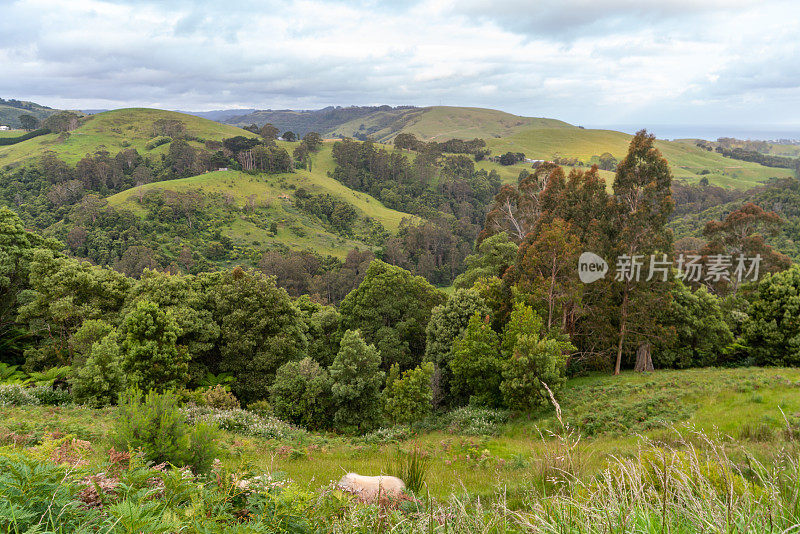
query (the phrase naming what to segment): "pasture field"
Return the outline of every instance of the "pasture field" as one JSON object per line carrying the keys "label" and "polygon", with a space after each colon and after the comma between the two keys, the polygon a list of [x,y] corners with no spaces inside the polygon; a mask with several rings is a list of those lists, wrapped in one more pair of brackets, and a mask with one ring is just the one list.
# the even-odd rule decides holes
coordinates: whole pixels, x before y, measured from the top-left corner
{"label": "pasture field", "polygon": [[[162,145],[151,149],[147,149],[147,143],[156,136],[153,133],[153,123],[160,119],[168,119],[179,120],[185,124],[187,135],[206,140],[220,141],[225,138],[237,136],[256,137],[252,133],[236,127],[181,113],[145,108],[128,108],[99,113],[90,117],[76,129],[66,134],[52,133],[13,145],[0,148],[0,166],[12,166],[39,157],[43,151],[51,150],[71,166],[88,154],[92,154],[99,150],[104,150],[114,155],[124,148],[134,148],[143,156],[164,154],[168,149],[168,145]],[[190,141],[193,146],[200,147],[201,143]]]}
{"label": "pasture field", "polygon": [[0,138],[18,137],[27,133],[25,130],[17,129],[12,129],[10,130],[0,130]]}
{"label": "pasture field", "polygon": [[[618,377],[599,375],[571,379],[559,399],[564,419],[577,443],[573,451],[577,464],[575,476],[585,478],[597,475],[618,459],[635,457],[645,443],[677,444],[701,435],[710,437],[734,454],[748,454],[761,461],[788,444],[787,437],[800,429],[800,370],[784,368],[748,368],[744,369],[698,369],[682,371],[659,371],[645,375],[628,372]],[[447,415],[433,416],[413,428],[393,427],[356,438],[296,431],[287,439],[264,439],[239,432],[224,432],[223,462],[228,469],[283,474],[311,492],[338,479],[349,470],[365,474],[385,473],[400,450],[418,447],[430,460],[425,489],[434,499],[447,500],[451,495],[492,500],[502,495],[511,500],[548,485],[547,475],[553,449],[563,432],[551,406],[534,413],[521,415],[467,408]],[[99,462],[107,455],[114,408],[8,406],[0,408],[0,439],[4,444],[1,451],[19,450],[45,440],[50,433],[68,434],[93,443],[89,461]]]}

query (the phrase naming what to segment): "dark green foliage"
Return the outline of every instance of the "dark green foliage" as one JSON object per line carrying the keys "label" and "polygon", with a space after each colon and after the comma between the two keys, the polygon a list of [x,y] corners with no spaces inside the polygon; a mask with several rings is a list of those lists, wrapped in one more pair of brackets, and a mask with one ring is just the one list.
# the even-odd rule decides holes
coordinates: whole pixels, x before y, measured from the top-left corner
{"label": "dark green foliage", "polygon": [[506,268],[514,264],[518,250],[518,246],[510,240],[506,232],[500,232],[481,241],[475,254],[466,257],[464,261],[467,269],[455,279],[454,286],[458,288],[470,288],[478,278],[488,278],[496,276],[502,276]]}
{"label": "dark green foliage", "polygon": [[111,437],[112,444],[120,450],[141,450],[146,460],[155,463],[169,463],[176,466],[189,466],[196,472],[205,472],[209,470],[215,458],[218,454],[217,441],[219,437],[217,428],[209,424],[200,422],[192,426],[188,424],[180,409],[178,397],[173,393],[168,391],[163,393],[152,391],[145,395],[138,389],[131,389],[126,392],[119,407]]}
{"label": "dark green foliage", "polygon": [[36,250],[30,265],[30,284],[33,291],[26,295],[26,303],[19,308],[19,320],[33,333],[39,337],[39,345],[26,351],[26,368],[30,371],[71,362],[72,358],[69,341],[71,337],[87,319],[99,319],[111,324],[116,324],[127,294],[133,284],[133,280],[113,270],[94,266],[55,254],[51,250]]}
{"label": "dark green foliage", "polygon": [[4,146],[11,145],[21,142],[43,135],[50,133],[50,130],[46,128],[42,128],[32,131],[31,131],[17,137],[6,137],[0,138],[0,146]]}
{"label": "dark green foliage", "polygon": [[185,347],[176,345],[180,330],[172,314],[161,310],[157,304],[147,301],[142,301],[137,304],[135,309],[126,316],[122,327],[123,337],[121,345],[122,353],[122,368],[126,372],[128,380],[142,388],[163,390],[181,387],[186,383],[189,357]]}
{"label": "dark green foliage", "polygon": [[454,341],[462,336],[471,317],[476,314],[485,317],[490,315],[490,311],[484,300],[475,289],[457,289],[448,299],[446,303],[434,308],[426,328],[426,345],[425,360],[435,363],[434,400],[435,404],[449,404],[452,400],[450,394],[450,383],[452,379],[452,373],[449,365],[452,358]]}
{"label": "dark green foliage", "polygon": [[504,363],[500,350],[500,339],[487,322],[477,313],[470,318],[464,337],[457,340],[453,347],[453,355],[450,366],[453,375],[451,388],[454,398],[474,404],[489,406],[499,406],[503,403],[500,388]]}
{"label": "dark green foliage", "polygon": [[332,403],[331,392],[332,381],[328,372],[311,358],[307,357],[299,361],[291,361],[286,363],[278,369],[274,382],[270,387],[270,403],[276,416],[282,420],[311,429],[318,429],[328,427],[331,421],[332,411]]}
{"label": "dark green foliage", "polygon": [[347,330],[342,337],[341,347],[333,363],[329,368],[330,376],[333,381],[331,389],[335,408],[334,423],[338,429],[346,431],[353,430],[364,432],[376,427],[380,420],[381,412],[380,391],[384,381],[384,372],[380,371],[381,355],[375,347],[366,343],[357,330]]}
{"label": "dark green foliage", "polygon": [[76,402],[96,407],[104,406],[115,403],[119,394],[125,389],[126,377],[123,372],[121,352],[114,335],[109,334],[92,345],[87,359],[84,365],[78,369],[71,381],[73,393]]}
{"label": "dark green foliage", "polygon": [[274,278],[267,277],[260,273],[237,268],[232,271],[213,275],[216,284],[208,290],[215,322],[219,325],[220,335],[217,347],[219,352],[218,368],[211,371],[231,372],[238,380],[231,386],[235,395],[245,404],[267,397],[269,388],[279,367],[288,361],[299,360],[306,356],[308,345],[305,324],[302,320],[299,309],[292,303],[285,290],[276,287]]}
{"label": "dark green foliage", "polygon": [[434,372],[434,365],[430,361],[411,370],[406,371],[400,374],[399,368],[396,364],[391,367],[384,394],[384,409],[389,420],[396,424],[409,424],[421,420],[431,412],[433,396],[431,384]]}
{"label": "dark green foliage", "polygon": [[387,369],[397,362],[402,369],[412,368],[421,362],[425,351],[425,330],[433,308],[445,301],[445,295],[433,287],[424,279],[400,268],[389,265],[379,260],[371,262],[364,279],[358,287],[345,298],[340,307],[341,319],[340,331],[351,329],[360,330],[365,340],[375,345],[381,353],[383,369]]}
{"label": "dark green foliage", "polygon": [[653,354],[653,362],[656,368],[680,368],[715,365],[733,340],[733,335],[725,319],[726,314],[722,308],[720,299],[703,286],[694,292],[677,280],[671,292],[672,298],[669,305],[663,310],[660,321],[675,333],[664,343],[656,344]]}
{"label": "dark green foliage", "polygon": [[750,352],[758,365],[784,365],[795,366],[800,364],[800,304],[800,267],[794,265],[789,270],[765,276],[759,283],[748,312],[749,316],[744,326],[744,340],[750,348]]}

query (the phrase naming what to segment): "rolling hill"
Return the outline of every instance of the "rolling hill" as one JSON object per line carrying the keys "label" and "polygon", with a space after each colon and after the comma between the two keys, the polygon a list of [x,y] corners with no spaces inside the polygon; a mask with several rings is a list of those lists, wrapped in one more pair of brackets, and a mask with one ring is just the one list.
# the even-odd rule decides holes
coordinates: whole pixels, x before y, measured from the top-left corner
{"label": "rolling hill", "polygon": [[[150,150],[147,145],[154,137],[153,125],[158,120],[180,120],[185,126],[187,135],[197,139],[221,141],[223,139],[239,135],[252,137],[256,135],[240,128],[193,116],[175,112],[161,110],[140,108],[127,108],[100,113],[86,118],[78,128],[66,134],[52,133],[13,145],[0,147],[0,167],[13,166],[40,156],[44,150],[51,150],[68,163],[73,165],[85,155],[104,150],[114,154],[125,148],[134,148],[142,155],[166,153],[168,147],[165,144]],[[195,140],[189,143],[199,147],[203,144]]]}
{"label": "rolling hill", "polygon": [[19,116],[24,114],[31,115],[41,120],[58,111],[54,109],[31,102],[12,99],[7,100],[0,98],[0,125],[6,125],[15,128],[20,128]]}
{"label": "rolling hill", "polygon": [[325,227],[319,220],[297,208],[294,203],[294,191],[302,187],[312,195],[329,194],[353,206],[361,218],[369,217],[379,222],[392,234],[396,234],[403,218],[418,219],[409,214],[387,208],[369,194],[353,191],[327,175],[327,171],[333,168],[330,143],[326,143],[321,150],[312,157],[312,172],[301,168],[292,173],[256,175],[235,171],[217,171],[182,179],[151,183],[139,188],[132,188],[109,197],[107,202],[114,207],[123,207],[141,216],[146,212],[137,200],[141,195],[154,190],[181,191],[198,191],[206,197],[213,195],[222,195],[234,200],[238,207],[243,207],[250,199],[254,199],[257,209],[271,221],[279,222],[278,231],[275,235],[240,216],[235,220],[220,227],[222,234],[232,239],[235,244],[243,246],[266,246],[283,245],[292,250],[300,251],[307,250],[342,258],[353,248],[371,248],[363,242],[338,235]]}
{"label": "rolling hill", "polygon": [[[302,134],[313,129],[327,137],[343,137],[370,138],[383,143],[391,142],[398,133],[411,133],[426,141],[441,141],[453,138],[466,139],[483,138],[495,156],[509,151],[523,153],[530,159],[576,158],[588,165],[593,157],[608,152],[619,160],[625,155],[631,138],[629,134],[611,130],[586,129],[553,119],[525,117],[490,109],[440,106],[422,108],[381,106],[377,107],[326,108],[314,111],[261,111],[225,120],[239,124],[272,122],[282,130],[290,129]],[[705,176],[713,184],[731,188],[746,189],[760,184],[771,178],[794,177],[793,171],[723,157],[719,154],[701,149],[691,142],[658,140],[658,146],[670,163],[675,177],[693,183]],[[514,181],[522,169],[530,169],[530,164],[498,169],[506,182]],[[776,145],[773,151],[791,155],[795,147]],[[482,168],[496,168],[492,163],[481,163]],[[613,173],[603,172],[608,181]]]}

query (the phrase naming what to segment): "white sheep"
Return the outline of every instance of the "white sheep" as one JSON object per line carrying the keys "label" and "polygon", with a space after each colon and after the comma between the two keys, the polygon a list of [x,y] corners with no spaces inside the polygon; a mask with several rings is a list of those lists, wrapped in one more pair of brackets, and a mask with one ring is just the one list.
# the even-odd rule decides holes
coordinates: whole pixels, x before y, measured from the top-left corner
{"label": "white sheep", "polygon": [[383,475],[379,476],[365,476],[350,472],[344,475],[337,484],[340,489],[357,495],[359,499],[365,502],[375,501],[379,496],[386,496],[394,498],[401,497],[405,488],[404,482],[400,479],[396,477]]}

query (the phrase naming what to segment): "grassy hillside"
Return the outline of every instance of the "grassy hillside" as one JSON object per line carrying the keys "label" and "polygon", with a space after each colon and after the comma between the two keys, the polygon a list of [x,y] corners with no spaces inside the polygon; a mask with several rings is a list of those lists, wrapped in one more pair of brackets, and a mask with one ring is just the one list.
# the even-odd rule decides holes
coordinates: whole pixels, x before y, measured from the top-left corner
{"label": "grassy hillside", "polygon": [[[143,155],[165,153],[168,148],[166,144],[149,151],[146,146],[153,137],[153,123],[160,119],[179,120],[185,124],[187,135],[206,140],[219,140],[239,135],[251,137],[253,134],[237,127],[222,124],[202,118],[175,112],[161,110],[140,108],[131,108],[110,111],[91,116],[76,129],[66,134],[50,134],[6,147],[0,147],[0,166],[14,165],[38,157],[46,150],[52,150],[63,160],[73,165],[84,156],[104,149],[113,155],[125,148],[135,148]],[[200,146],[199,142],[191,141],[196,146]]]}
{"label": "grassy hillside", "polygon": [[[576,128],[529,128],[505,137],[492,139],[487,139],[487,144],[494,154],[501,154],[508,151],[525,153],[527,157],[535,159],[549,159],[559,155],[565,157],[575,157],[587,163],[591,157],[608,152],[620,159],[626,155],[631,136],[625,133],[608,130],[596,130]],[[790,177],[794,175],[792,170],[767,167],[758,164],[725,158],[716,153],[706,151],[687,143],[658,140],[657,145],[671,165],[674,177],[697,183],[702,176],[698,173],[704,170],[711,171],[706,176],[712,184],[743,189],[752,187],[773,177]]]}
{"label": "grassy hillside", "polygon": [[57,110],[31,102],[15,100],[11,99],[7,100],[0,98],[0,125],[6,125],[14,128],[18,128],[22,126],[19,120],[19,116],[24,114],[31,115],[41,120],[56,112]]}
{"label": "grassy hillside", "polygon": [[365,248],[365,244],[355,240],[341,237],[322,226],[319,221],[294,206],[294,191],[302,187],[312,194],[330,194],[350,203],[362,217],[370,217],[378,221],[392,234],[396,233],[402,219],[412,215],[387,208],[370,195],[351,190],[327,175],[327,171],[332,168],[331,144],[327,144],[313,157],[312,171],[300,169],[293,173],[269,175],[255,175],[234,171],[217,171],[182,179],[152,183],[140,188],[133,188],[109,197],[109,204],[115,207],[124,207],[140,215],[146,213],[138,201],[139,196],[151,190],[160,189],[178,191],[196,190],[206,195],[217,195],[232,198],[239,207],[244,207],[250,197],[255,197],[256,206],[271,220],[279,221],[278,232],[275,236],[240,216],[233,223],[222,226],[222,234],[232,239],[235,245],[268,247],[277,244],[282,244],[293,250],[309,250],[342,258],[354,247]]}
{"label": "grassy hillside", "polygon": [[10,130],[0,130],[0,138],[13,137],[18,137],[27,133],[25,130],[17,129],[14,129]]}

